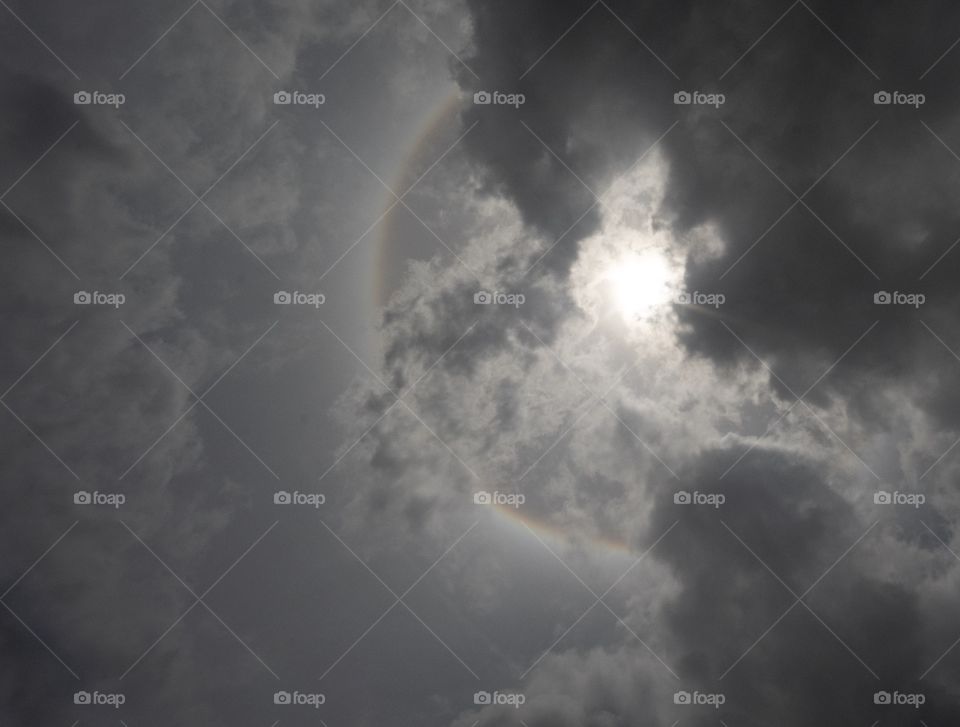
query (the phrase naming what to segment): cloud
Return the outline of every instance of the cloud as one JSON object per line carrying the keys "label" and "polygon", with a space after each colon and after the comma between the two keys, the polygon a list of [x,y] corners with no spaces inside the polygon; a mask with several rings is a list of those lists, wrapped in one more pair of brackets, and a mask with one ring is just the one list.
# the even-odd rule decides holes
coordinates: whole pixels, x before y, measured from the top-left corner
{"label": "cloud", "polygon": [[[665,185],[658,196],[628,185],[622,197],[638,201],[633,232],[681,256],[685,290],[723,292],[728,302],[718,313],[681,307],[664,316],[665,340],[611,330],[609,320],[590,338],[603,297],[592,307],[587,290],[624,204],[601,206],[563,241],[554,270],[570,298],[534,336],[497,312],[501,325],[468,360],[445,359],[411,400],[411,405],[469,467],[478,463],[481,484],[510,489],[523,474],[529,517],[561,527],[567,544],[554,546],[577,573],[596,560],[585,545],[601,531],[639,547],[680,519],[676,538],[666,539],[654,558],[673,584],[627,605],[626,622],[653,612],[659,648],[690,687],[708,691],[741,653],[795,601],[790,592],[720,522],[721,517],[798,594],[813,584],[878,518],[871,493],[886,485],[913,489],[917,477],[953,440],[915,387],[938,343],[918,323],[916,312],[874,306],[875,279],[817,218],[850,221],[835,233],[854,250],[868,247],[879,268],[897,270],[903,240],[871,236],[882,224],[863,205],[890,210],[869,181],[880,176],[870,134],[810,194],[811,212],[800,205],[722,280],[720,276],[793,199],[776,175],[802,193],[873,123],[870,79],[813,17],[797,14],[788,43],[773,44],[740,72],[772,76],[786,65],[787,81],[765,94],[743,87],[719,113],[690,113],[657,150]],[[724,680],[731,707],[740,720],[869,721],[878,684],[924,691],[945,720],[951,712],[939,678],[920,685],[919,677],[940,654],[926,624],[943,618],[924,606],[941,585],[892,572],[890,563],[934,562],[949,555],[909,516],[897,512],[809,597],[816,617],[798,604]],[[538,102],[521,115],[552,152],[512,116],[469,107],[464,116],[487,127],[468,147],[487,172],[485,193],[511,201],[538,244],[524,258],[528,264],[551,245],[593,198],[554,155],[559,156],[591,186],[604,190],[670,123],[673,80],[660,80],[663,104],[641,116],[630,108],[658,95],[630,88],[628,54],[598,17],[571,34],[554,70],[547,59],[515,87]],[[408,528],[449,540],[469,495],[455,457],[410,418],[389,414],[350,455],[359,478],[367,461],[379,470],[374,523],[391,532]],[[411,281],[386,317],[393,382],[415,381],[423,350],[439,355],[457,337],[445,324],[465,318],[462,286],[432,274]],[[475,9],[474,64],[486,84],[513,91],[512,81],[577,18],[570,6],[526,17],[526,9],[486,5]],[[623,700],[601,718],[584,708],[603,688],[571,691],[563,678],[642,647],[623,635],[604,652],[560,645],[557,652],[573,664],[527,716],[552,723],[635,719],[636,705]],[[790,67],[790,47],[824,49],[823,72],[841,59],[843,72],[831,99],[815,99],[809,85],[790,95],[803,69]],[[578,420],[590,391],[632,354],[638,369],[602,408]],[[797,135],[779,159],[777,125],[756,122],[779,105],[786,119],[811,117],[814,142]],[[679,510],[671,498],[678,489],[726,494],[728,510]],[[690,9],[678,53],[691,53],[706,26],[705,10]],[[952,538],[941,517],[954,505],[934,479],[928,491],[942,494],[927,514],[948,544]],[[668,689],[652,711],[667,725],[675,719]],[[932,320],[952,309],[950,293],[923,310]],[[771,175],[737,137],[764,159],[778,159]],[[480,715],[494,725],[506,717],[493,707]],[[371,425],[393,399],[384,397],[368,418]],[[899,452],[875,439],[895,431]],[[547,450],[528,478],[516,462],[532,462]],[[738,27],[739,39],[713,51],[734,50],[749,33]],[[925,155],[916,168],[936,167],[943,160]],[[593,119],[592,108],[628,110]],[[636,14],[621,12],[628,25],[643,26]],[[794,400],[816,382],[805,407]],[[686,60],[667,56],[671,65],[689,71]],[[832,135],[841,127],[853,133],[845,142]],[[734,33],[724,15],[718,34]],[[556,108],[566,92],[579,101]],[[605,639],[595,626],[584,641]],[[361,487],[353,504],[369,502]],[[571,57],[590,59],[572,69]],[[898,623],[896,639],[883,636]]]}
{"label": "cloud", "polygon": [[[272,106],[274,89],[314,83],[391,5],[210,4],[249,49],[200,4],[118,85],[129,97],[122,111],[72,105],[75,84],[51,58],[40,72],[28,55],[4,68],[3,150],[14,186],[0,224],[10,243],[4,334],[16,344],[3,366],[9,391],[4,472],[13,506],[5,510],[9,585],[77,518],[82,522],[4,599],[67,662],[103,688],[193,602],[190,594],[113,515],[72,505],[73,489],[125,492],[124,520],[192,589],[218,582],[217,609],[243,644],[199,607],[148,655],[126,688],[141,701],[225,721],[271,708],[256,695],[273,670],[313,678],[367,632],[369,599],[345,561],[390,605],[384,586],[412,587],[410,626],[359,647],[377,650],[379,700],[358,697],[346,671],[325,684],[370,723],[392,710],[456,724],[659,724],[715,722],[716,712],[673,704],[676,689],[724,694],[729,724],[845,724],[919,713],[873,705],[875,690],[922,691],[930,724],[957,722],[950,696],[955,589],[955,388],[953,208],[955,114],[943,100],[947,65],[918,86],[931,100],[922,110],[873,105],[878,69],[903,23],[888,10],[794,8],[752,49],[777,14],[754,3],[633,6],[612,2],[469,3],[469,18],[430,4],[397,5],[328,77],[323,123]],[[411,262],[383,314],[379,364],[346,323],[361,319],[358,291],[365,230],[392,198],[377,180],[406,165],[397,143],[451,89],[429,90],[438,68],[451,69],[461,92],[463,143],[430,172],[413,206],[444,238],[434,257]],[[38,698],[33,680],[70,694],[71,676],[10,613],[0,635],[18,663],[37,664],[2,696],[9,719],[52,722],[71,718],[70,703]],[[276,515],[262,508],[276,476],[282,487],[325,490],[331,504],[318,523],[291,515],[230,579],[215,581]],[[639,316],[618,306],[610,275],[630,256],[649,253],[664,263],[670,296]],[[270,297],[280,286],[331,293],[322,316],[278,316]],[[152,17],[142,45],[114,29],[144,27],[113,15],[105,34],[131,63],[166,24]],[[474,684],[526,695],[521,711],[471,705]],[[697,88],[727,95],[721,108],[677,107],[672,94]],[[71,304],[79,289],[124,292],[120,310]],[[874,504],[878,489],[925,494],[929,504],[914,510]],[[314,425],[351,371],[358,376],[338,402],[342,430]],[[471,104],[478,89],[526,95],[520,109]],[[921,309],[873,303],[878,289],[927,295]],[[723,306],[674,305],[680,292],[721,293]],[[480,490],[526,498],[517,508],[477,505]],[[272,598],[308,626],[281,635]],[[679,491],[725,497],[721,507],[677,504]],[[324,356],[319,375],[290,374],[315,348]],[[320,531],[343,560],[295,538]],[[101,48],[66,55],[77,67],[102,63]],[[210,407],[176,420],[215,381]],[[904,57],[925,58],[930,42],[906,41]],[[515,305],[475,301],[480,292],[525,299]],[[64,30],[43,33],[58,48],[76,48]],[[341,445],[319,472],[310,471],[333,439]],[[206,202],[171,224],[226,171]],[[424,638],[437,650],[404,669]],[[283,458],[303,439],[321,454]],[[266,396],[256,398],[252,379],[267,371]],[[278,320],[249,358],[243,353]],[[395,695],[407,678],[417,693]],[[123,606],[111,620],[103,603]],[[76,121],[55,148],[28,169]]]}

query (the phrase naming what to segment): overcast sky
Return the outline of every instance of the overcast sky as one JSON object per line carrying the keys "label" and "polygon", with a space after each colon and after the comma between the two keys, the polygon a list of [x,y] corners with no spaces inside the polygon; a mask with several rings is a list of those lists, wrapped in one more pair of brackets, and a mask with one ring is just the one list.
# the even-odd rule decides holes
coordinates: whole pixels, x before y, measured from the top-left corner
{"label": "overcast sky", "polygon": [[0,433],[4,446],[0,525],[0,723],[15,725],[263,725],[511,727],[950,725],[960,724],[960,243],[959,10],[948,3],[633,2],[626,0],[208,0],[156,3],[0,0],[0,228],[4,242]]}

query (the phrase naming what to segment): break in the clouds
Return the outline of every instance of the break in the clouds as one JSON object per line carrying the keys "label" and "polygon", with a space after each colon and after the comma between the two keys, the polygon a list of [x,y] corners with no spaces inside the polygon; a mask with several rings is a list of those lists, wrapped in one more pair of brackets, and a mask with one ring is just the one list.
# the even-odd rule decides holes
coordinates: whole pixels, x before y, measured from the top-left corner
{"label": "break in the clouds", "polygon": [[5,648],[0,713],[8,723],[199,721],[209,724],[330,724],[568,725],[955,724],[958,714],[956,482],[960,361],[956,192],[960,147],[953,80],[959,65],[957,13],[938,5],[589,2],[199,2],[178,7],[12,2],[0,9],[4,252],[4,476],[0,636]]}

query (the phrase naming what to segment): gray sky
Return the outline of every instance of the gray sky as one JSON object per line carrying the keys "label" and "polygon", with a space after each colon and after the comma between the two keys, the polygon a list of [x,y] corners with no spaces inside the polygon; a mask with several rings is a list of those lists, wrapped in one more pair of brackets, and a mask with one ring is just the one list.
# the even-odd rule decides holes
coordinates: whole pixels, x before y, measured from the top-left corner
{"label": "gray sky", "polygon": [[590,1],[199,2],[164,5],[8,1],[2,6],[0,227],[5,240],[2,546],[0,722],[15,724],[210,724],[507,726],[956,724],[958,707],[958,376],[960,122],[951,87],[960,62],[956,11],[939,6]]}

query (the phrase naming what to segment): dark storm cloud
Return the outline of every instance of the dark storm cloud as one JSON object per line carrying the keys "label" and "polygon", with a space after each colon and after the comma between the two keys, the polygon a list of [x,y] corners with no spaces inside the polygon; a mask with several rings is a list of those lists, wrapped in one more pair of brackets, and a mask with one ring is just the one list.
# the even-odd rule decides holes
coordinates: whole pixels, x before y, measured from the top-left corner
{"label": "dark storm cloud", "polygon": [[[559,724],[716,724],[718,717],[728,724],[840,725],[892,720],[905,724],[956,721],[959,710],[952,693],[957,668],[952,661],[937,661],[949,645],[953,619],[921,589],[915,591],[904,568],[935,572],[951,558],[928,532],[912,562],[900,559],[896,520],[867,521],[826,483],[831,468],[804,458],[768,449],[760,450],[720,485],[716,478],[738,454],[737,450],[710,449],[680,470],[683,486],[700,493],[726,495],[722,508],[678,506],[674,501],[675,482],[663,480],[652,492],[655,503],[646,532],[665,535],[652,551],[652,558],[667,566],[678,583],[654,618],[663,657],[676,673],[674,679],[636,642],[621,647],[559,648],[522,685],[528,701],[519,716],[532,727]],[[675,690],[724,695],[722,710],[674,705]],[[455,724],[507,725],[513,717],[505,708],[491,708],[465,713]],[[926,703],[920,708],[875,705],[875,692],[922,693]]]}
{"label": "dark storm cloud", "polygon": [[[687,289],[726,293],[724,313],[733,328],[798,392],[813,383],[876,319],[881,323],[810,396],[824,404],[832,387],[862,386],[864,405],[874,381],[905,376],[920,366],[941,369],[926,407],[953,427],[956,395],[948,354],[919,321],[921,317],[957,350],[948,328],[960,302],[952,283],[960,269],[959,256],[949,254],[920,279],[960,233],[960,222],[953,202],[960,164],[930,131],[955,148],[957,118],[949,78],[958,61],[950,54],[921,81],[919,76],[951,42],[941,10],[858,4],[837,8],[795,5],[755,47],[751,47],[785,10],[747,1],[723,6],[672,2],[668,9],[629,3],[474,3],[476,53],[470,62],[483,80],[462,79],[467,86],[522,90],[529,102],[518,110],[471,107],[465,117],[484,119],[469,147],[491,172],[491,184],[513,197],[526,219],[543,231],[548,245],[561,236],[593,200],[573,176],[517,121],[522,120],[597,192],[678,119],[679,125],[659,143],[670,164],[670,182],[663,213],[681,236],[698,224],[713,224],[726,245],[719,256],[689,260]],[[721,361],[751,361],[751,354],[716,320],[686,312],[688,349]],[[596,226],[594,208],[543,261],[563,270],[576,253],[576,242]],[[681,89],[725,93],[726,103],[717,110],[672,104],[672,94]],[[875,291],[924,292],[928,302],[919,310],[872,304]],[[927,102],[919,108],[873,105],[875,91],[923,92]]]}
{"label": "dark storm cloud", "polygon": [[[677,664],[682,678],[703,691],[721,691],[727,695],[732,718],[745,724],[844,724],[871,719],[874,692],[896,685],[900,691],[925,692],[930,723],[956,721],[958,712],[950,693],[950,669],[921,678],[943,649],[930,620],[947,620],[944,614],[927,611],[914,590],[876,575],[877,562],[891,554],[871,547],[896,525],[887,519],[877,524],[857,518],[852,507],[824,482],[824,468],[779,453],[760,450],[718,486],[717,477],[737,455],[735,451],[707,451],[682,477],[692,490],[724,493],[727,499],[722,509],[695,508],[681,514],[677,537],[666,538],[657,556],[668,562],[681,581],[681,593],[665,609],[667,624],[677,642]],[[679,516],[670,491],[659,498],[653,516],[654,530],[665,528]],[[927,536],[921,558],[938,558],[938,543]],[[788,588],[810,606],[796,605],[782,621],[777,621],[797,600]],[[901,719],[916,711],[903,710]]]}
{"label": "dark storm cloud", "polygon": [[[527,221],[538,228],[551,244],[560,240],[542,263],[549,268],[566,270],[576,253],[576,241],[596,229],[601,209],[584,183],[599,195],[616,172],[626,170],[673,122],[670,106],[649,100],[672,95],[672,75],[604,9],[597,5],[563,40],[558,52],[539,58],[583,13],[589,3],[471,3],[476,54],[468,61],[479,77],[479,81],[461,72],[461,83],[472,91],[483,90],[525,94],[527,102],[518,109],[475,106],[465,111],[465,121],[482,120],[467,145],[491,172],[490,187],[513,198]],[[672,26],[683,14],[664,5],[650,17],[651,35]]]}
{"label": "dark storm cloud", "polygon": [[[547,246],[564,235],[544,263],[564,273],[598,220],[599,208],[568,230],[594,200],[563,164],[600,192],[676,119],[679,125],[660,143],[671,172],[662,215],[681,239],[702,224],[713,226],[725,246],[716,256],[690,253],[686,289],[723,292],[728,300],[719,317],[682,312],[684,346],[732,374],[761,357],[773,370],[770,387],[788,403],[808,389],[811,405],[841,404],[867,433],[893,429],[890,391],[900,391],[925,413],[937,435],[956,428],[958,362],[944,344],[958,350],[951,332],[960,304],[955,283],[960,267],[956,250],[939,259],[960,233],[955,202],[960,163],[945,145],[956,149],[959,126],[951,80],[960,58],[950,56],[929,67],[954,41],[942,7],[904,8],[863,3],[842,6],[674,3],[660,10],[643,3],[473,3],[475,52],[468,60],[482,81],[460,74],[465,88],[524,92],[529,102],[519,110],[469,107],[464,118],[482,121],[468,147],[489,173],[490,188],[510,196]],[[928,692],[930,721],[957,719],[949,692],[949,669],[920,685],[920,676],[940,652],[944,614],[928,611],[903,574],[890,581],[870,573],[876,566],[854,554],[809,602],[877,672],[877,679],[811,615],[799,606],[723,682],[742,724],[870,723],[873,692],[887,683]],[[827,481],[827,470],[762,447],[719,482],[740,451],[709,452],[680,471],[692,490],[723,490],[735,502],[724,519],[798,593],[804,592],[869,525]],[[670,541],[662,555],[682,582],[682,592],[667,611],[683,677],[707,691],[744,648],[795,600],[710,513],[699,511],[684,522],[685,538]],[[879,525],[891,549],[920,541],[923,556],[933,558],[939,544],[916,523],[899,527]],[[672,94],[680,89],[723,92],[727,102],[718,109],[672,105]],[[883,462],[882,477],[913,482],[939,454],[932,439],[918,469]],[[926,94],[921,108],[875,105],[874,93],[883,90]],[[873,304],[876,291],[924,293],[921,309]],[[672,502],[664,495],[654,511],[654,533],[676,516]],[[947,543],[952,531],[938,511],[929,517]],[[559,161],[519,122],[523,120],[563,162]]]}

